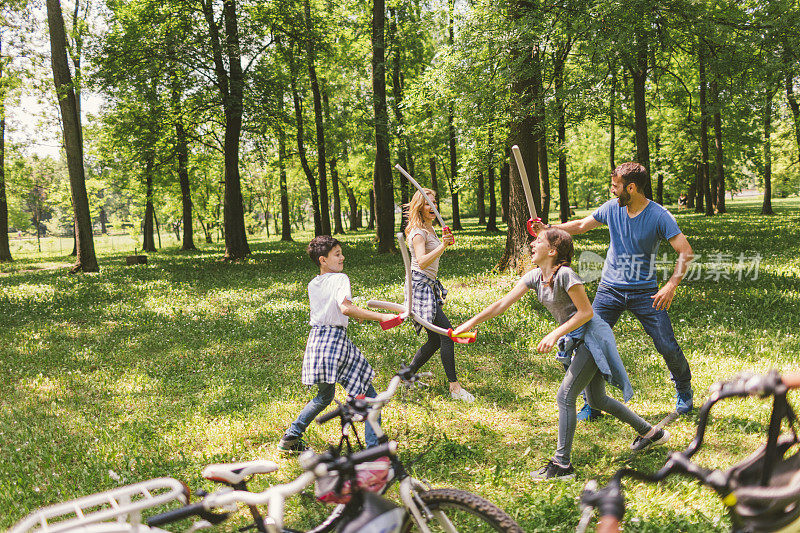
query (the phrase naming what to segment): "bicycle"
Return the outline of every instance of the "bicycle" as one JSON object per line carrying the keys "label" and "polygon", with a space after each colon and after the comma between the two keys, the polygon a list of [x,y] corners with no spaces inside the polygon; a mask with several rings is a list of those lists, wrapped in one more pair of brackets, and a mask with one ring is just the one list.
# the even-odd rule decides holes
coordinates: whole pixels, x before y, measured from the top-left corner
{"label": "bicycle", "polygon": [[[317,418],[319,424],[339,417],[343,433],[339,445],[321,454],[306,451],[298,460],[304,472],[292,482],[273,486],[262,492],[251,492],[245,483],[250,476],[275,471],[279,467],[270,460],[208,465],[202,476],[228,486],[210,494],[200,492],[201,501],[188,503],[188,489],[176,479],[164,478],[127,486],[53,506],[34,512],[12,529],[12,533],[40,530],[51,532],[80,531],[84,533],[164,533],[160,527],[193,517],[200,518],[191,525],[191,531],[217,525],[229,519],[240,503],[249,507],[253,522],[239,530],[255,529],[263,533],[301,533],[284,525],[285,498],[299,493],[319,480],[327,481],[324,494],[336,493],[343,500],[324,521],[307,533],[321,533],[334,530],[341,533],[378,531],[387,532],[410,532],[415,528],[423,533],[469,531],[492,531],[521,533],[522,529],[501,509],[479,496],[456,489],[432,489],[424,482],[411,477],[396,454],[397,443],[389,440],[377,423],[381,410],[396,394],[401,384],[413,386],[420,378],[404,366],[392,379],[387,389],[373,398],[352,398]],[[392,484],[398,483],[402,505],[398,505],[360,486],[358,465],[389,457],[392,475],[378,492],[385,493]],[[354,431],[357,446],[361,444],[354,424],[365,419],[373,425],[380,443],[377,447],[354,451],[349,435]],[[179,499],[184,506],[150,517],[142,524],[142,511],[166,504]],[[136,500],[129,506],[108,503],[111,493]],[[152,497],[151,493],[163,485],[171,490]],[[94,512],[75,512],[82,505],[87,509],[94,506]],[[99,502],[106,502],[107,509],[96,513]],[[257,508],[267,504],[267,515],[263,517]],[[56,518],[56,523],[48,523],[47,518]],[[70,513],[77,516],[65,520]]]}
{"label": "bicycle", "polygon": [[[219,519],[219,514],[211,512],[216,508],[222,509],[234,503],[242,503],[251,507],[268,504],[268,512],[263,522],[266,533],[300,533],[296,530],[284,528],[283,515],[286,498],[302,491],[313,483],[325,480],[325,486],[317,491],[320,498],[335,493],[342,501],[324,523],[311,530],[317,533],[335,529],[339,533],[371,532],[408,532],[415,528],[423,533],[468,531],[472,532],[489,531],[523,533],[521,529],[511,517],[492,503],[472,493],[455,489],[431,489],[429,485],[409,475],[404,465],[396,455],[397,443],[389,440],[377,422],[382,409],[396,394],[401,384],[412,386],[420,379],[407,367],[403,367],[391,380],[387,389],[374,398],[352,397],[332,410],[319,416],[316,422],[323,424],[338,417],[341,423],[342,436],[338,445],[321,454],[306,452],[297,460],[304,471],[297,479],[286,484],[274,486],[260,493],[238,490],[218,492],[207,496],[200,502],[147,519],[148,526],[159,526],[196,515],[208,520],[209,516]],[[398,482],[401,506],[389,501],[376,492],[364,489],[359,481],[357,465],[389,457],[392,475],[379,492],[384,493],[393,483]],[[380,444],[376,447],[353,452],[350,434],[354,432],[357,445],[361,444],[354,424],[365,420],[372,425]]]}
{"label": "bicycle", "polygon": [[[395,454],[389,457],[393,474],[380,493],[384,493],[397,481],[400,498],[410,515],[402,531],[409,531],[414,524],[422,531],[497,531],[522,532],[522,530],[507,513],[492,503],[474,494],[459,489],[431,489],[428,484],[409,475],[405,466]],[[338,417],[342,428],[342,437],[336,451],[341,452],[345,446],[350,450],[349,432],[353,431],[358,439],[355,423],[366,420],[373,428],[380,443],[388,442],[388,438],[378,423],[381,410],[396,394],[401,384],[413,387],[424,374],[414,374],[409,367],[403,366],[392,378],[386,390],[373,398],[360,397],[352,398],[316,419],[321,424]],[[457,517],[461,528],[457,530],[448,512]],[[340,479],[334,490],[339,490],[346,484],[346,480]]]}
{"label": "bicycle", "polygon": [[[685,451],[670,453],[664,466],[653,475],[626,468],[617,471],[607,485],[600,490],[595,480],[587,482],[581,495],[582,517],[576,531],[585,531],[596,507],[599,515],[597,533],[613,533],[619,531],[625,508],[621,482],[626,477],[653,483],[658,482],[673,474],[683,474],[694,478],[715,491],[720,497],[731,520],[733,533],[800,531],[800,451],[796,448],[800,441],[795,426],[797,418],[786,397],[789,390],[800,387],[800,373],[788,373],[781,375],[776,370],[764,375],[744,373],[711,386],[710,397],[700,409],[697,433]],[[702,446],[711,408],[718,402],[726,398],[751,396],[774,397],[766,443],[745,459],[726,470],[706,469],[692,462],[691,458]],[[784,420],[788,426],[788,431],[781,432]]]}

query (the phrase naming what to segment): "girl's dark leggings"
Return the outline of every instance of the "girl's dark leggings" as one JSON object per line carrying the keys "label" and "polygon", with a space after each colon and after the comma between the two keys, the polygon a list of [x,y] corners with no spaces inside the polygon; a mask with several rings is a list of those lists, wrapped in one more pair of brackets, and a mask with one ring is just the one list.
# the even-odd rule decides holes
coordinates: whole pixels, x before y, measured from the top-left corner
{"label": "girl's dark leggings", "polygon": [[[426,330],[428,338],[426,342],[419,348],[414,357],[410,366],[415,373],[433,356],[437,349],[441,349],[440,354],[441,359],[448,381],[452,383],[457,381],[454,357],[454,343],[452,339]],[[449,330],[452,326],[449,320],[442,311],[441,306],[437,305],[435,315],[432,324]]]}

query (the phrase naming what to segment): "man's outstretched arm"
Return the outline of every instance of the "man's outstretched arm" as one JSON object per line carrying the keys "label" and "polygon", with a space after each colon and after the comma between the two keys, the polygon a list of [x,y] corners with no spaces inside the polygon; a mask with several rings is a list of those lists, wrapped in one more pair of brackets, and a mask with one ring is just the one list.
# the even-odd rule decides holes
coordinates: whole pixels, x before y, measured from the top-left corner
{"label": "man's outstretched arm", "polygon": [[[554,224],[550,226],[556,228],[561,229],[572,235],[581,234],[599,227],[603,224],[598,221],[591,215],[590,215],[582,219],[576,220],[572,220],[562,224]],[[548,228],[548,226],[540,222],[534,222],[532,225],[533,229],[538,233]]]}

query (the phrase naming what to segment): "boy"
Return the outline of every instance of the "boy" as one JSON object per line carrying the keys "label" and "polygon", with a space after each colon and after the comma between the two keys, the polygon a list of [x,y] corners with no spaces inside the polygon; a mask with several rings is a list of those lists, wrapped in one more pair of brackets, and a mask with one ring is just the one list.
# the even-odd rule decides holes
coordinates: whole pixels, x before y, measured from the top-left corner
{"label": "boy", "polygon": [[[349,317],[364,320],[383,321],[394,316],[360,308],[352,304],[350,282],[348,276],[342,273],[344,257],[339,241],[329,235],[315,237],[308,245],[307,252],[314,263],[320,267],[320,273],[308,285],[311,330],[308,337],[302,368],[302,383],[308,386],[316,384],[319,388],[316,397],[309,401],[278,443],[278,450],[288,453],[298,453],[308,449],[301,437],[308,425],[333,401],[336,382],[340,383],[349,395],[364,394],[368,397],[376,397],[376,392],[371,382],[375,373],[360,351],[347,337],[346,332]],[[374,430],[366,423],[364,438],[368,447],[378,445]]]}

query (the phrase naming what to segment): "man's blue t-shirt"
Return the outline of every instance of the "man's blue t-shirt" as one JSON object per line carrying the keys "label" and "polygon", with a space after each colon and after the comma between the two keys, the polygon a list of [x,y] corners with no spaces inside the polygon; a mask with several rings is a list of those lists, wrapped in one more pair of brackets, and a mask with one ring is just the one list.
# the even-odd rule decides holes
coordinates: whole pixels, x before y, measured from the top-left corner
{"label": "man's blue t-shirt", "polygon": [[621,207],[617,199],[612,199],[600,206],[592,215],[595,220],[609,226],[610,242],[603,269],[601,284],[617,288],[652,288],[657,287],[656,259],[661,239],[670,239],[682,232],[670,212],[656,202],[650,201],[642,211],[633,218],[629,217],[627,207]]}

